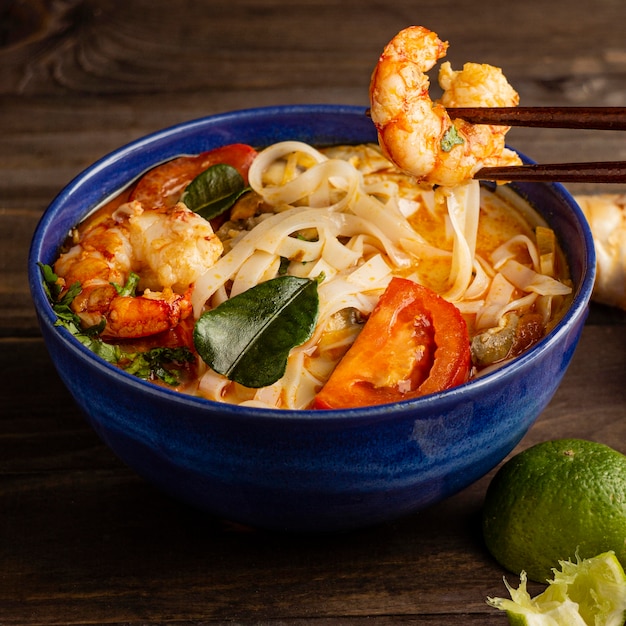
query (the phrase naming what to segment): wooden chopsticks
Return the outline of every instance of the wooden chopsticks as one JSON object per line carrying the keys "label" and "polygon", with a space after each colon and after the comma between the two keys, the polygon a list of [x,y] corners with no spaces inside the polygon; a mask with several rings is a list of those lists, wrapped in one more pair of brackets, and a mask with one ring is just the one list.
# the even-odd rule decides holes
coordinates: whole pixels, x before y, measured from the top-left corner
{"label": "wooden chopsticks", "polygon": [[[452,119],[462,119],[471,123],[508,126],[516,126],[597,130],[626,130],[626,107],[480,107],[478,108],[448,108],[447,112]],[[585,182],[602,183],[626,183],[626,160],[612,162],[596,162],[528,165],[505,167],[483,167],[473,177],[480,180]]]}
{"label": "wooden chopsticks", "polygon": [[[486,124],[498,126],[522,126],[540,128],[555,128],[587,130],[626,130],[626,107],[570,107],[474,107],[446,108],[451,119],[462,119],[473,124]],[[527,165],[504,167],[484,167],[474,174],[473,178],[480,180],[503,181],[517,181],[611,183],[626,183],[626,161],[614,161],[612,162],[593,162]],[[369,115],[369,108],[365,113]]]}
{"label": "wooden chopsticks", "polygon": [[626,107],[483,107],[471,108],[447,108],[448,115],[453,119],[463,119],[470,123],[509,126],[603,130],[626,130]]}
{"label": "wooden chopsticks", "polygon": [[610,183],[626,183],[626,161],[616,161],[612,162],[593,162],[546,164],[536,164],[513,166],[491,167],[485,167],[479,170],[474,174],[473,178],[479,180],[502,181],[548,182],[553,181],[565,182]]}

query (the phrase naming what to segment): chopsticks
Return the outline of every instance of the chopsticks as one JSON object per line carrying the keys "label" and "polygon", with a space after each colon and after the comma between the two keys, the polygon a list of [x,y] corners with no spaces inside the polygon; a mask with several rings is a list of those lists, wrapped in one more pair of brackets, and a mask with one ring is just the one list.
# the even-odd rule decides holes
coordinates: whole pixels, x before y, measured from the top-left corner
{"label": "chopsticks", "polygon": [[[598,130],[626,130],[626,107],[481,107],[477,108],[448,108],[447,112],[452,119],[459,118],[471,123],[495,125]],[[474,178],[479,180],[587,182],[600,183],[626,183],[626,161],[615,161],[611,162],[593,162],[527,165],[504,167],[485,167],[475,173]]]}
{"label": "chopsticks", "polygon": [[600,130],[626,130],[626,107],[481,107],[469,108],[447,108],[448,115],[454,119],[462,119],[470,123],[509,126],[516,126]]}
{"label": "chopsticks", "polygon": [[495,167],[485,167],[477,171],[472,177],[477,180],[502,181],[547,182],[554,181],[565,182],[610,183],[626,183],[626,161],[615,161],[611,162],[593,162],[546,164],[537,164]]}
{"label": "chopsticks", "polygon": [[[555,128],[589,130],[626,130],[626,107],[575,107],[474,107],[446,108],[451,119],[462,119],[470,123],[509,126],[522,126],[540,128]],[[504,181],[549,182],[626,183],[626,161],[614,161],[610,162],[592,162],[524,165],[517,166],[485,167],[476,172],[472,178],[479,180]],[[365,112],[369,115],[369,109]]]}

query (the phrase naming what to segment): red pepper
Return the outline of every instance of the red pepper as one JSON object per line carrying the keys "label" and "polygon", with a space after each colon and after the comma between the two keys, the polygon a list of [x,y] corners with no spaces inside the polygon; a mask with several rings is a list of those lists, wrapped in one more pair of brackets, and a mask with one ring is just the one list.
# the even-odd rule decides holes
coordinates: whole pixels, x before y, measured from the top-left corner
{"label": "red pepper", "polygon": [[441,391],[468,381],[471,364],[470,345],[466,324],[458,308],[427,288],[407,279],[393,278],[354,343],[338,364],[325,385],[314,399],[313,409],[339,409],[391,403]]}
{"label": "red pepper", "polygon": [[227,164],[237,169],[246,183],[249,168],[257,153],[255,149],[245,144],[230,144],[193,156],[185,156],[174,159],[152,169],[141,178],[131,193],[129,199],[140,201],[148,208],[155,209],[171,206],[176,203],[187,185],[198,175],[213,165],[220,164]]}

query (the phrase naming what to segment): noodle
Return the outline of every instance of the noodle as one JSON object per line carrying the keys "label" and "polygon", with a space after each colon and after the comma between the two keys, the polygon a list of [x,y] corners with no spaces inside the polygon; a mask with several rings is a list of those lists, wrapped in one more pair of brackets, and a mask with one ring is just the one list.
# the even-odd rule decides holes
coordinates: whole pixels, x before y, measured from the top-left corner
{"label": "noodle", "polygon": [[[276,383],[257,389],[243,387],[201,363],[197,378],[180,389],[216,401],[259,407],[306,409],[354,340],[393,277],[407,278],[430,288],[457,307],[467,322],[470,338],[483,337],[485,368],[494,366],[489,360],[489,339],[504,329],[510,332],[511,314],[518,316],[530,311],[548,324],[564,306],[571,291],[560,252],[547,251],[551,263],[543,263],[531,224],[527,220],[528,207],[519,213],[509,203],[472,180],[454,188],[423,188],[398,171],[374,145],[338,146],[322,150],[294,140],[274,144],[257,154],[248,173],[249,185],[265,206],[245,223],[228,223],[221,237],[225,252],[213,263],[203,267],[194,283],[190,298],[194,317],[282,273],[318,281],[319,313],[309,340],[290,351],[284,375]],[[120,220],[126,205],[119,207]]]}
{"label": "noodle", "polygon": [[[281,258],[289,260],[288,274],[310,278],[325,277],[319,286],[319,318],[314,333],[307,342],[291,351],[285,375],[269,388],[262,388],[242,402],[255,406],[277,406],[290,409],[307,408],[339,358],[327,356],[334,349],[320,350],[319,344],[336,314],[352,308],[366,319],[394,274],[423,282],[420,266],[428,264],[445,266],[443,298],[455,303],[466,316],[474,317],[476,330],[496,327],[507,312],[531,307],[539,295],[565,296],[571,289],[556,279],[538,273],[539,257],[535,243],[526,233],[516,232],[490,252],[489,261],[477,254],[482,191],[475,180],[453,189],[422,190],[396,173],[387,161],[381,166],[381,156],[370,157],[375,148],[367,146],[331,150],[330,157],[306,144],[292,141],[274,144],[259,154],[249,172],[250,186],[276,211],[239,240],[230,251],[197,280],[192,300],[196,316],[212,304],[214,295],[232,281],[231,297],[274,274]],[[434,217],[438,207],[445,207],[449,245],[441,247],[419,232],[419,215],[425,211]],[[334,351],[342,354],[358,331],[346,329],[347,342]],[[222,390],[210,398],[233,402],[233,395]],[[532,269],[519,262],[521,249],[531,260]],[[375,158],[379,167],[370,167]],[[204,376],[214,378],[214,371]]]}

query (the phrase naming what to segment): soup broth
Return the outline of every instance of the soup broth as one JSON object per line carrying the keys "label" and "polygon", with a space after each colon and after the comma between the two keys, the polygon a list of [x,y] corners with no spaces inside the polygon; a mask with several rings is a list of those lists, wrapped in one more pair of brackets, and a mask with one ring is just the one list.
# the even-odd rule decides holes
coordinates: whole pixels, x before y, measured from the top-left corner
{"label": "soup broth", "polygon": [[[152,381],[215,401],[285,409],[322,408],[314,400],[363,331],[393,279],[404,279],[425,288],[459,311],[471,356],[465,381],[508,361],[538,342],[564,312],[572,293],[567,264],[551,229],[533,209],[505,187],[482,187],[475,180],[454,188],[422,186],[393,166],[376,145],[314,147],[298,142],[282,142],[258,152],[248,147],[223,148],[219,157],[183,157],[153,169],[133,185],[98,209],[73,230],[53,269],[59,298],[71,303],[74,334],[88,336],[100,354],[105,346],[112,362]],[[409,339],[392,364],[381,363],[369,387],[393,386],[396,400],[415,397],[429,372],[413,346],[417,331],[411,326]],[[413,363],[424,369],[422,380],[399,371]],[[235,355],[214,354],[231,349],[245,333],[251,336]],[[256,375],[237,374],[247,362],[264,365]],[[221,344],[214,337],[223,332],[230,338]],[[289,305],[283,291],[294,288]],[[283,335],[293,337],[293,345],[283,343]],[[431,359],[435,361],[439,345],[433,345]],[[152,354],[160,354],[157,366],[151,360]],[[235,315],[239,330],[233,331]]]}

